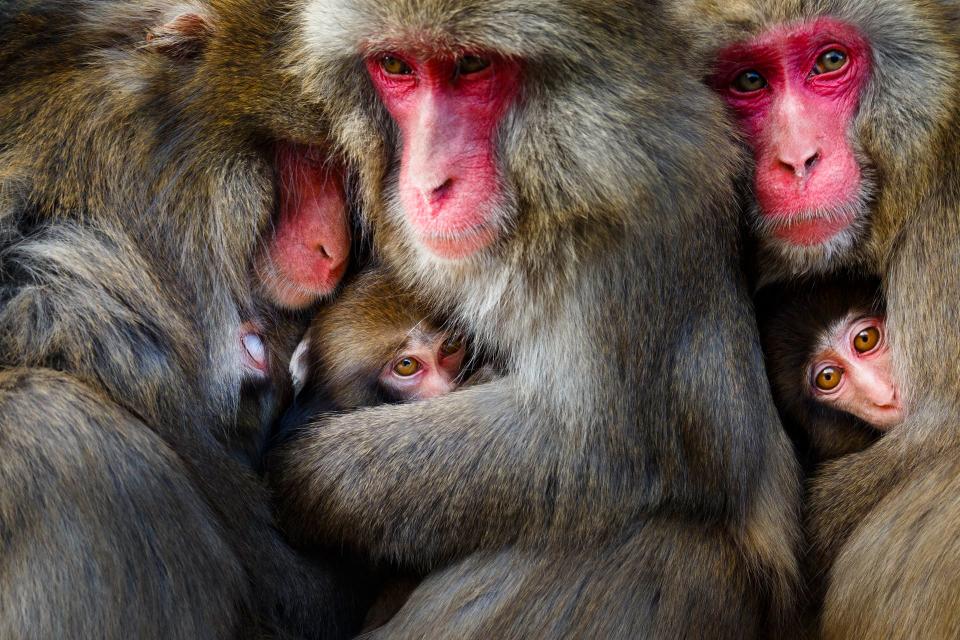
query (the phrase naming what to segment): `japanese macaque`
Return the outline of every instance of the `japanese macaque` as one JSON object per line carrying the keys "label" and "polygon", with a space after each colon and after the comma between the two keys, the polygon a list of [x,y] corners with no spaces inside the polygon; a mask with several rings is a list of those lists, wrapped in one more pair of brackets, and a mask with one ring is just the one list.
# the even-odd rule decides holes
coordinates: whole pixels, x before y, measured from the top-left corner
{"label": "japanese macaque", "polygon": [[[383,268],[372,267],[365,270],[342,289],[335,300],[320,308],[289,362],[297,399],[285,420],[301,421],[307,416],[316,417],[319,411],[353,409],[387,403],[408,402],[444,395],[464,385],[478,384],[493,379],[496,374],[491,364],[477,367],[463,335],[435,316],[415,294],[404,290]],[[418,583],[416,574],[398,575],[389,566],[380,568],[381,588],[366,617],[364,626],[367,630],[379,627],[397,612]]]}
{"label": "japanese macaque", "polygon": [[305,87],[327,98],[332,130],[357,175],[362,208],[377,254],[401,285],[418,293],[505,367],[502,378],[417,402],[382,405],[326,415],[299,426],[271,460],[286,529],[300,540],[347,546],[375,562],[393,562],[427,575],[401,610],[372,636],[393,638],[680,637],[701,635],[707,623],[713,637],[759,637],[783,620],[793,601],[798,483],[796,463],[766,383],[755,319],[739,261],[733,178],[741,159],[725,128],[721,104],[698,79],[684,30],[672,28],[657,5],[620,1],[439,0],[416,2],[305,0],[296,7]]}
{"label": "japanese macaque", "polygon": [[[350,227],[339,165],[329,154],[327,126],[315,103],[286,72],[277,34],[293,30],[279,7],[259,2],[24,0],[0,4],[0,366],[0,455],[3,459],[0,495],[0,637],[201,638],[332,636],[352,633],[362,612],[331,572],[296,555],[278,533],[265,485],[254,475],[265,421],[275,410],[274,397],[260,395],[248,383],[275,366],[268,321],[259,346],[242,327],[244,320],[263,322],[258,308],[300,310],[332,292],[346,268],[350,247]],[[277,379],[261,375],[267,393]]]}
{"label": "japanese macaque", "polygon": [[890,344],[878,282],[842,278],[836,281],[796,284],[761,293],[758,312],[761,336],[775,400],[787,427],[814,463],[864,449],[880,435],[903,422],[905,416],[896,382],[893,377]]}
{"label": "japanese macaque", "polygon": [[458,332],[441,329],[441,322],[412,294],[404,291],[382,269],[371,269],[362,273],[341,292],[335,301],[321,308],[294,353],[290,365],[295,389],[299,392],[305,388],[307,394],[320,393],[338,409],[351,409],[389,402],[404,402],[435,397],[452,391],[460,385],[466,353],[466,341]]}
{"label": "japanese macaque", "polygon": [[824,582],[819,634],[824,637],[947,638],[960,634],[960,544],[955,533],[960,504],[942,498],[960,492],[960,333],[951,329],[956,325],[955,301],[960,297],[960,82],[960,3],[943,0],[832,0],[810,4],[788,0],[676,0],[678,14],[697,16],[691,30],[702,29],[700,42],[715,62],[710,82],[727,101],[754,158],[753,184],[762,280],[769,281],[800,273],[826,272],[845,267],[880,277],[886,301],[887,323],[896,329],[890,355],[906,420],[867,449],[826,464],[811,486],[808,518],[815,578]]}

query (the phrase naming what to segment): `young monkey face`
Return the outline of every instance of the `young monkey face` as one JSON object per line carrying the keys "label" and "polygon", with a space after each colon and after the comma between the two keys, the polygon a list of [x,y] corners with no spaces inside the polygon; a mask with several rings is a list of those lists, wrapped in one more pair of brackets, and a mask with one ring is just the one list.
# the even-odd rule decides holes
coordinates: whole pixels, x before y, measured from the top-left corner
{"label": "young monkey face", "polygon": [[407,401],[429,398],[445,394],[455,390],[459,384],[458,378],[464,361],[465,345],[461,336],[438,331],[415,329],[399,350],[396,356],[385,365],[379,374],[379,382],[386,391],[400,401]]}
{"label": "young monkey face", "polygon": [[891,360],[884,318],[877,316],[851,315],[834,325],[823,338],[820,348],[812,356],[807,374],[810,392],[817,401],[860,418],[880,431],[887,431],[904,421],[904,412],[891,370]]}

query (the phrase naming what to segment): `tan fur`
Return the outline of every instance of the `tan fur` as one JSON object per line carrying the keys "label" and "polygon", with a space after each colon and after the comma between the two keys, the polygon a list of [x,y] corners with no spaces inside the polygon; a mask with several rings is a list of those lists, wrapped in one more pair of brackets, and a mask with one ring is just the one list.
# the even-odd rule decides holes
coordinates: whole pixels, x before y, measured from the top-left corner
{"label": "tan fur", "polygon": [[[0,417],[0,458],[4,459],[0,505],[0,635],[5,637],[218,638],[346,634],[352,595],[334,588],[330,572],[307,564],[282,541],[270,512],[267,491],[248,464],[259,457],[263,428],[277,401],[270,388],[242,389],[238,328],[242,318],[282,327],[287,320],[260,306],[250,283],[251,262],[270,228],[274,210],[273,143],[283,140],[324,146],[326,125],[312,102],[283,70],[274,35],[284,29],[283,9],[254,2],[23,0],[0,5],[0,362],[4,387]],[[278,356],[283,337],[269,338]]]}
{"label": "tan fur", "polygon": [[[852,23],[866,35],[873,48],[874,67],[851,133],[863,169],[873,175],[876,186],[867,229],[855,250],[817,267],[824,271],[848,264],[882,278],[893,342],[894,372],[908,403],[909,419],[863,452],[842,457],[826,465],[812,482],[809,509],[812,575],[816,578],[815,593],[825,593],[820,629],[827,638],[939,638],[955,636],[960,626],[953,529],[960,520],[960,506],[952,499],[960,441],[960,334],[956,330],[956,301],[960,295],[960,89],[960,7],[956,2],[916,0],[855,0],[807,2],[749,0],[722,2],[677,2],[678,10],[695,12],[704,30],[704,51],[753,36],[772,25],[824,15]],[[764,256],[769,278],[782,276],[786,271],[774,264],[775,256]]]}
{"label": "tan fur", "polygon": [[378,394],[378,377],[385,365],[400,354],[413,334],[438,334],[440,322],[412,292],[406,290],[383,269],[373,268],[365,271],[346,286],[335,301],[322,307],[312,321],[305,337],[309,344],[306,356],[308,360],[306,387],[318,386],[338,408],[349,409],[374,405],[382,401]]}
{"label": "tan fur", "polygon": [[[299,4],[299,69],[309,90],[329,98],[333,132],[359,173],[368,228],[383,260],[403,283],[447,311],[506,365],[504,378],[420,403],[369,408],[322,419],[284,450],[278,463],[288,525],[304,539],[351,545],[370,557],[430,572],[404,608],[374,636],[396,638],[758,637],[784,620],[793,600],[797,482],[792,455],[767,390],[756,331],[737,257],[731,179],[740,157],[725,136],[719,103],[699,82],[685,34],[650,5],[597,0],[377,1],[305,0]],[[397,131],[367,78],[360,56],[395,46],[500,52],[523,63],[521,95],[497,131],[503,236],[494,247],[463,261],[440,261],[421,249],[407,231],[396,203]]]}

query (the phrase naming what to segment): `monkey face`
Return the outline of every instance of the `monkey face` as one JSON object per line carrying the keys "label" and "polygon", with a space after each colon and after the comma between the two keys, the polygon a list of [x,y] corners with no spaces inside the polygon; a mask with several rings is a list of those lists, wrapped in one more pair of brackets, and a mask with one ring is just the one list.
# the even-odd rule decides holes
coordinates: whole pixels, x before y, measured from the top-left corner
{"label": "monkey face", "polygon": [[437,55],[410,50],[400,50],[367,57],[366,65],[372,81],[386,108],[403,133],[397,199],[402,212],[402,223],[418,245],[432,255],[446,259],[464,258],[480,251],[496,240],[508,215],[505,209],[497,163],[496,134],[504,114],[517,94],[520,68],[516,62],[488,54]]}
{"label": "monkey face", "polygon": [[446,394],[457,388],[465,354],[465,344],[460,336],[437,332],[419,332],[407,341],[398,356],[390,361],[380,373],[379,383],[387,395],[398,401],[408,401],[428,398]]}
{"label": "monkey face", "polygon": [[865,38],[855,27],[833,19],[822,18],[813,21],[777,27],[752,40],[730,46],[720,53],[712,83],[733,110],[755,158],[753,189],[755,198],[753,217],[762,246],[790,264],[795,272],[824,268],[836,258],[845,255],[863,235],[872,188],[861,169],[861,162],[850,138],[860,99],[871,70],[871,47]]}
{"label": "monkey face", "polygon": [[863,316],[851,315],[834,325],[813,355],[807,372],[808,390],[815,400],[858,417],[879,430],[885,431],[901,423],[905,416],[897,386],[892,379],[891,359],[884,318],[877,316]]}

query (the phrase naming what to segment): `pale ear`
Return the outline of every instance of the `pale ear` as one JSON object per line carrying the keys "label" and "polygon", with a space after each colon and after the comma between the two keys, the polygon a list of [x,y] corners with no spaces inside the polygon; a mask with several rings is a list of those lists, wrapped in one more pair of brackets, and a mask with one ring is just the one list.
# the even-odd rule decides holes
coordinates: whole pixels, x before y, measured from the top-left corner
{"label": "pale ear", "polygon": [[298,344],[291,357],[289,368],[295,395],[301,391],[306,381],[309,374],[309,333]]}
{"label": "pale ear", "polygon": [[164,24],[148,30],[145,39],[145,43],[142,48],[148,51],[152,51],[173,59],[189,59],[200,55],[214,32],[214,26],[210,18],[200,13],[189,12],[178,15]]}

